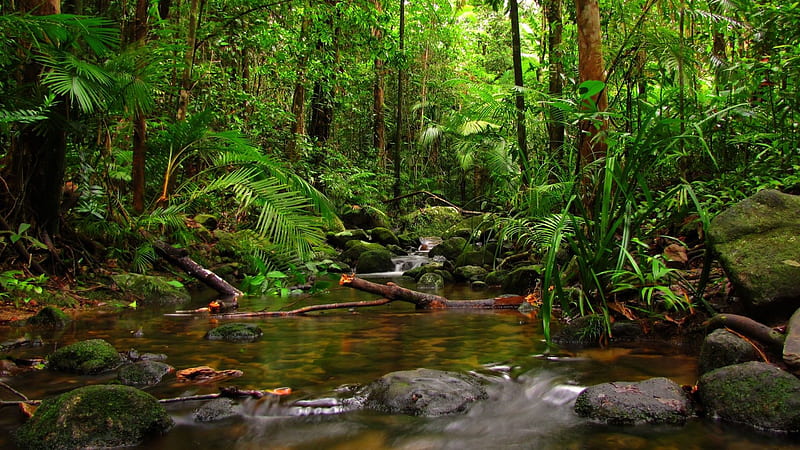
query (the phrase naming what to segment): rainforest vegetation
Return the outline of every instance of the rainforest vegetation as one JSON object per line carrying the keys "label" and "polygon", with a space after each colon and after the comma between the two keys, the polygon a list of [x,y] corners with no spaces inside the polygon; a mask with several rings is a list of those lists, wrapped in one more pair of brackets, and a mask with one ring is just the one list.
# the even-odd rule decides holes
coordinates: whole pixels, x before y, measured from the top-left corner
{"label": "rainforest vegetation", "polygon": [[[217,230],[248,231],[238,243],[247,286],[290,286],[315,274],[316,249],[346,210],[374,208],[396,216],[423,206],[430,196],[402,196],[423,190],[467,210],[492,215],[490,234],[505,255],[526,254],[543,265],[543,319],[547,325],[554,307],[580,313],[648,315],[705,308],[711,258],[704,258],[703,228],[724,208],[766,187],[797,193],[800,188],[800,4],[774,0],[518,0],[390,0],[159,0],[114,1],[3,0],[0,12],[0,235],[0,295],[6,307],[22,309],[46,292],[87,292],[110,271],[153,271],[157,241],[181,248],[213,244],[198,216],[213,217]],[[685,263],[681,271],[668,264],[670,255]]]}

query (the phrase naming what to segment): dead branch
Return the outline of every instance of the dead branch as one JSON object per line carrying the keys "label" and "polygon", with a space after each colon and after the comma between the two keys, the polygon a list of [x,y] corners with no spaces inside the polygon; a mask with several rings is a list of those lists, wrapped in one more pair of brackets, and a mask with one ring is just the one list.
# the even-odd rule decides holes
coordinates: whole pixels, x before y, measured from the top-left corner
{"label": "dead branch", "polygon": [[187,251],[183,249],[177,249],[161,241],[155,240],[153,245],[160,255],[172,264],[184,270],[187,274],[204,283],[218,292],[223,296],[232,300],[232,303],[236,304],[238,297],[244,296],[243,292],[233,286],[213,272],[203,267],[190,258]]}
{"label": "dead branch", "polygon": [[264,311],[220,314],[212,315],[216,318],[239,318],[262,317],[280,317],[300,315],[315,311],[350,308],[355,308],[386,305],[394,300],[384,298],[372,301],[351,302],[335,303],[331,304],[313,305],[287,311]]}
{"label": "dead branch", "polygon": [[517,309],[525,299],[521,296],[504,297],[476,300],[451,300],[437,295],[424,293],[401,287],[391,282],[384,285],[370,282],[352,275],[343,274],[339,282],[340,285],[347,286],[366,292],[375,294],[391,300],[404,301],[412,303],[419,309],[455,309],[459,308],[478,309]]}
{"label": "dead branch", "polygon": [[744,316],[732,314],[717,314],[706,321],[705,325],[708,332],[718,328],[728,328],[744,335],[765,345],[770,349],[778,354],[782,354],[785,339],[785,335],[773,329],[750,318]]}

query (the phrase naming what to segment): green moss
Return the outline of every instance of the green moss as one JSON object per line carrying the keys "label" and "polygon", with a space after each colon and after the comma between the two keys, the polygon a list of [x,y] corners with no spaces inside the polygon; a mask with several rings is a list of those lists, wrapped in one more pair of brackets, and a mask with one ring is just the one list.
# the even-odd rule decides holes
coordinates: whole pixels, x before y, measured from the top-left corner
{"label": "green moss", "polygon": [[94,339],[75,343],[57,350],[48,357],[47,367],[53,370],[65,372],[84,374],[95,374],[114,369],[121,363],[121,358],[115,348],[103,339]]}
{"label": "green moss", "polygon": [[400,222],[403,228],[407,231],[418,236],[441,236],[451,227],[461,221],[461,215],[455,208],[449,207],[432,207],[415,211],[400,218]]}
{"label": "green moss", "polygon": [[46,306],[39,311],[36,315],[27,320],[27,324],[30,325],[48,327],[55,327],[59,328],[64,326],[72,320],[68,315],[58,308],[53,306]]}
{"label": "green moss", "polygon": [[137,445],[150,435],[162,433],[170,428],[173,422],[161,404],[152,396],[132,387],[112,385],[99,385],[79,388],[61,395],[57,398],[45,400],[31,419],[20,427],[15,435],[16,444],[22,449],[60,449],[118,447]]}

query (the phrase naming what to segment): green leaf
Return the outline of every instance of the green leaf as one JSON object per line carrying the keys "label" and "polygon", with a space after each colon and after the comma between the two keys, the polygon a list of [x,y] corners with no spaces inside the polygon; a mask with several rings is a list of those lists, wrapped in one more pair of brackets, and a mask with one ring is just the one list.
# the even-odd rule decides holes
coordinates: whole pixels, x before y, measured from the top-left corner
{"label": "green leaf", "polygon": [[179,287],[184,287],[184,284],[181,282],[177,280],[169,280],[171,281],[167,281],[167,284],[172,285],[170,286],[181,288]]}
{"label": "green leaf", "polygon": [[288,276],[282,272],[280,271],[274,270],[276,271],[271,271],[266,274],[266,277],[272,279],[278,279],[287,278]]}
{"label": "green leaf", "polygon": [[587,80],[579,85],[578,90],[579,98],[582,100],[588,99],[596,95],[602,91],[605,87],[605,83],[597,80]]}

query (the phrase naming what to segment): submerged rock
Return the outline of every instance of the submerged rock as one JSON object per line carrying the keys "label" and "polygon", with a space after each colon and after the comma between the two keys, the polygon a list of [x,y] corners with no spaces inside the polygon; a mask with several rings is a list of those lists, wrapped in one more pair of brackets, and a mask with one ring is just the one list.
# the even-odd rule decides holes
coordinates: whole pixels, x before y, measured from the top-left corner
{"label": "submerged rock", "polygon": [[148,437],[163,433],[174,424],[162,405],[152,396],[133,387],[114,385],[98,385],[79,388],[43,402],[31,419],[21,426],[15,434],[16,444],[22,449],[68,449],[91,448],[114,448],[141,444]]}
{"label": "submerged rock", "polygon": [[638,382],[616,382],[600,384],[587,388],[578,395],[574,408],[578,415],[613,425],[662,424],[683,424],[693,413],[690,399],[678,384],[666,378],[654,378]]}
{"label": "submerged rock", "polygon": [[190,295],[188,291],[185,287],[173,284],[167,278],[129,273],[125,273],[112,276],[113,280],[121,290],[140,299],[140,304],[161,304],[163,305],[181,303],[190,300]]}
{"label": "submerged rock", "polygon": [[724,329],[716,329],[706,337],[702,345],[698,363],[700,374],[722,367],[749,361],[754,361],[759,359],[758,355],[753,345],[736,335]]}
{"label": "submerged rock", "polygon": [[112,370],[119,366],[123,361],[116,349],[110,344],[104,340],[100,339],[94,339],[92,340],[80,341],[57,350],[48,357],[47,368],[58,371],[82,374],[96,374]]}
{"label": "submerged rock", "polygon": [[206,403],[191,413],[193,418],[197,422],[212,422],[219,421],[238,416],[240,415],[237,404],[232,400],[228,398],[216,398]]}
{"label": "submerged rock", "polygon": [[473,402],[486,397],[486,391],[478,381],[470,377],[455,373],[421,368],[414,370],[393,372],[386,375],[367,386],[367,405],[372,408],[387,412],[423,416],[438,416],[465,412]]}
{"label": "submerged rock", "polygon": [[29,325],[47,327],[61,328],[67,325],[73,319],[60,309],[54,306],[45,306],[35,315],[29,318],[26,323]]}
{"label": "submerged rock", "polygon": [[206,333],[205,338],[209,340],[223,340],[229,342],[251,342],[260,338],[263,334],[263,332],[257,325],[248,323],[228,323],[215,328]]}
{"label": "submerged rock", "polygon": [[708,231],[708,237],[734,287],[754,315],[764,317],[775,316],[788,310],[792,312],[800,306],[800,255],[800,196],[785,194],[775,190],[762,190],[753,196],[736,204],[714,218]]}
{"label": "submerged rock", "polygon": [[726,366],[704,374],[700,379],[698,385],[699,397],[709,415],[728,421],[747,425],[760,429],[788,432],[800,432],[800,379],[789,373],[769,364],[761,362],[747,362],[741,364]]}
{"label": "submerged rock", "polygon": [[173,367],[167,364],[157,361],[143,360],[134,363],[123,365],[118,371],[118,379],[122,385],[137,386],[151,386],[159,383],[165,374],[175,371]]}

